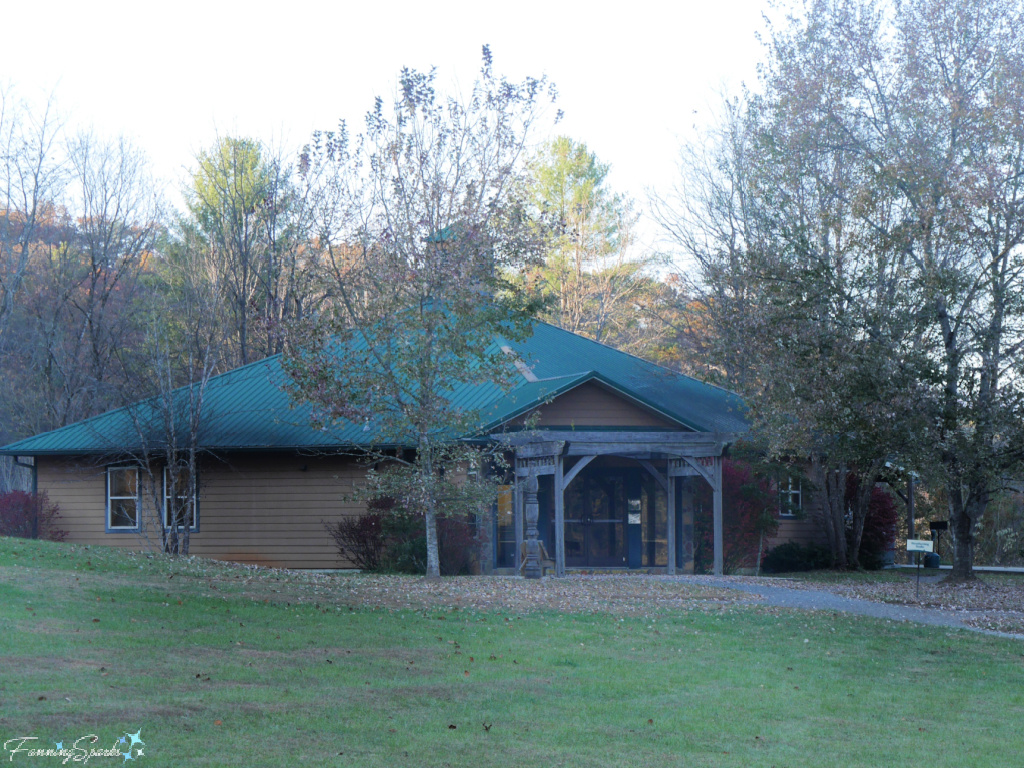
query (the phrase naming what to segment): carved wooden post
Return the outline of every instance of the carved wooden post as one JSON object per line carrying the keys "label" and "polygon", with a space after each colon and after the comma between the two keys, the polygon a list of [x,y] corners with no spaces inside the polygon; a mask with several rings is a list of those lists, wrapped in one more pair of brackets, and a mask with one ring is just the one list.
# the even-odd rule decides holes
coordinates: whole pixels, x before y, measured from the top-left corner
{"label": "carved wooden post", "polygon": [[538,524],[539,515],[538,496],[538,479],[532,467],[527,480],[525,499],[525,509],[527,529],[526,534],[526,561],[523,575],[528,579],[538,579],[542,577],[539,559]]}
{"label": "carved wooden post", "polygon": [[556,565],[555,572],[556,577],[565,577],[564,516],[564,472],[563,457],[559,454],[556,458],[554,481],[555,521],[555,561]]}
{"label": "carved wooden post", "polygon": [[524,552],[524,484],[519,475],[520,461],[518,455],[515,460],[514,491],[514,512],[515,546],[512,564],[517,575],[522,564],[521,559]]}

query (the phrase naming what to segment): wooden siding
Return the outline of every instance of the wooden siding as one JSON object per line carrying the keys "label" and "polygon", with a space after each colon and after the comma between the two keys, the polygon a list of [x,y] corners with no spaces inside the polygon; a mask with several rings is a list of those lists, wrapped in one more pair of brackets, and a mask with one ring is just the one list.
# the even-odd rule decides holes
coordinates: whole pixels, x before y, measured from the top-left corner
{"label": "wooden siding", "polygon": [[[324,529],[322,521],[337,521],[341,516],[362,514],[363,506],[345,500],[364,476],[364,468],[350,457],[304,457],[291,454],[260,455],[240,453],[225,462],[207,463],[200,470],[199,531],[190,535],[190,554],[211,558],[289,568],[328,568],[351,567],[351,563],[340,561],[333,541]],[[68,532],[67,542],[146,549],[146,539],[134,532],[106,533],[105,526],[106,505],[105,468],[93,463],[39,458],[38,487],[60,506],[60,527]],[[158,545],[160,531],[154,530],[151,539]],[[144,490],[143,505],[148,500]]]}
{"label": "wooden siding", "polygon": [[57,522],[57,527],[67,532],[66,541],[87,544],[96,544],[142,548],[137,536],[124,534],[105,534],[106,498],[106,467],[82,462],[58,460],[44,457],[36,457],[38,492],[47,494],[49,502],[58,504],[60,516]]}
{"label": "wooden siding", "polygon": [[539,414],[538,427],[650,427],[671,430],[683,430],[681,426],[593,382],[587,382],[557,397],[514,423],[521,425],[534,413]]}
{"label": "wooden siding", "polygon": [[766,550],[791,541],[803,544],[816,543],[824,543],[823,537],[814,522],[808,518],[782,517],[779,522],[779,527],[776,535],[767,543]]}
{"label": "wooden siding", "polygon": [[803,502],[803,513],[800,517],[790,516],[784,516],[780,518],[777,534],[767,543],[767,549],[774,548],[780,544],[792,541],[807,545],[811,543],[826,544],[825,538],[819,527],[814,521],[812,513],[814,511],[809,505],[813,504],[813,495],[805,488],[802,498]]}

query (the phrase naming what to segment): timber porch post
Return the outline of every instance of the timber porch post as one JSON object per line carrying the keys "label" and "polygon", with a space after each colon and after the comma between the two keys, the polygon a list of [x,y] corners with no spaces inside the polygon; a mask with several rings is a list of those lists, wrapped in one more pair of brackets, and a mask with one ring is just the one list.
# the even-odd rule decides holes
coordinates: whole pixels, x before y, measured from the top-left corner
{"label": "timber porch post", "polygon": [[519,459],[517,455],[514,462],[515,468],[513,488],[514,492],[514,518],[515,540],[515,551],[513,562],[517,575],[521,565],[521,561],[524,551],[524,508],[523,504],[524,482],[519,475]]}
{"label": "timber porch post", "polygon": [[555,572],[556,577],[565,577],[565,569],[564,492],[564,459],[561,453],[556,458],[554,479],[555,525],[555,561],[556,565]]}
{"label": "timber porch post", "polygon": [[713,525],[714,547],[714,557],[713,574],[719,576],[723,575],[724,567],[723,520],[722,487],[722,455],[713,456],[712,478],[713,498]]}
{"label": "timber porch post", "polygon": [[676,575],[677,562],[676,553],[676,528],[675,524],[676,508],[676,488],[677,478],[667,471],[668,486],[667,491],[667,546],[668,550],[667,555],[667,575]]}
{"label": "timber porch post", "polygon": [[524,569],[524,576],[528,579],[540,579],[542,575],[539,556],[538,520],[539,516],[538,495],[538,482],[536,473],[531,469],[526,484],[525,504],[527,528],[526,549],[526,557]]}
{"label": "timber porch post", "polygon": [[[589,463],[602,456],[617,456],[635,460],[651,474],[665,492],[668,510],[666,531],[667,545],[666,573],[693,573],[694,525],[693,490],[689,483],[692,477],[700,477],[712,487],[713,495],[713,574],[724,574],[723,488],[723,453],[734,436],[724,433],[567,431],[551,430],[539,435],[492,435],[495,440],[506,441],[515,451],[515,497],[514,518],[517,568],[523,568],[522,556],[540,537],[538,532],[530,536],[527,531],[526,486],[530,476],[551,475],[553,483],[553,519],[555,574],[560,577],[566,573],[565,532],[565,490]],[[668,461],[664,476],[653,462]],[[676,486],[680,477],[688,481],[681,487]],[[575,459],[567,471],[566,458]]]}

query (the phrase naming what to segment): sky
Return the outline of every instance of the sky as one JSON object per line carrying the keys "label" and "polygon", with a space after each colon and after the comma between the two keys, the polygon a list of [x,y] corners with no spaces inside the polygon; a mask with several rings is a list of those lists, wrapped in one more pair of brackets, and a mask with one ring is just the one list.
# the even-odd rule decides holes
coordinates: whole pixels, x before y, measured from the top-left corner
{"label": "sky", "polygon": [[[482,44],[491,45],[495,71],[514,79],[546,75],[557,85],[564,119],[545,135],[565,134],[588,145],[611,169],[607,183],[644,205],[647,190],[666,191],[677,177],[679,145],[710,119],[723,96],[755,81],[765,0],[719,0],[709,3],[629,1],[603,5],[555,0],[520,0],[514,3],[381,1],[373,4],[296,0],[277,3],[179,0],[173,3],[100,0],[4,2],[0,15],[6,32],[0,48],[0,84],[37,103],[51,98],[70,129],[91,130],[100,137],[126,136],[147,153],[157,177],[165,181],[170,201],[176,202],[196,153],[224,135],[253,137],[294,152],[315,129],[332,129],[344,118],[356,130],[376,96],[391,94],[400,68],[437,69],[439,87],[468,93],[480,65]],[[650,224],[644,227],[648,241],[655,236]]]}

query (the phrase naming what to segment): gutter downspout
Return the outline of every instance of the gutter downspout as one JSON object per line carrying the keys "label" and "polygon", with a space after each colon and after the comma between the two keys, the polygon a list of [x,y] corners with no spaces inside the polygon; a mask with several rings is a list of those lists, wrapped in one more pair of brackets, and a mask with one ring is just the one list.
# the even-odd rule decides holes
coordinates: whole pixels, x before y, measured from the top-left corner
{"label": "gutter downspout", "polygon": [[35,461],[35,457],[30,457],[33,462],[28,463],[21,461],[19,456],[13,456],[13,465],[32,470],[32,494],[35,496],[38,492],[38,469]]}
{"label": "gutter downspout", "polygon": [[[34,500],[38,500],[38,469],[35,461],[35,457],[30,457],[33,463],[28,463],[21,461],[19,456],[13,456],[13,464],[20,467],[30,469],[32,473],[32,495]],[[32,539],[38,539],[39,535],[39,511],[37,508],[37,512],[32,522]]]}

